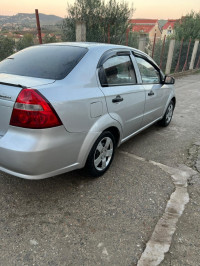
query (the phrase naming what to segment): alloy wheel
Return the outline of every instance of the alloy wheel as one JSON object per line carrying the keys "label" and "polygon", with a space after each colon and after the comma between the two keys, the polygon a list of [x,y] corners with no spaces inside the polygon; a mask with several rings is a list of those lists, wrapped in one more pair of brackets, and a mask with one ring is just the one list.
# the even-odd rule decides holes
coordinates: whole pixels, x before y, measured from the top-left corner
{"label": "alloy wheel", "polygon": [[111,138],[109,137],[103,137],[105,138],[101,139],[97,146],[97,147],[94,154],[94,164],[95,168],[99,171],[103,171],[109,164],[112,158],[114,150],[113,149],[113,142]]}
{"label": "alloy wheel", "polygon": [[171,103],[168,107],[166,114],[166,122],[167,124],[170,123],[171,120],[173,115],[173,104]]}

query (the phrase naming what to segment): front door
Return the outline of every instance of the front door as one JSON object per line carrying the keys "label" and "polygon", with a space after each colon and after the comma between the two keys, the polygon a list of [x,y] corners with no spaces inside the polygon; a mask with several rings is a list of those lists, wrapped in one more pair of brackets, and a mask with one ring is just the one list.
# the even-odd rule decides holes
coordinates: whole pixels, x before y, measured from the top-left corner
{"label": "front door", "polygon": [[151,123],[162,116],[164,110],[165,104],[167,100],[168,94],[163,85],[161,81],[161,76],[158,70],[148,61],[144,58],[135,56],[140,71],[142,82],[142,84],[145,90],[146,101],[144,115],[142,125],[143,126],[147,125]]}

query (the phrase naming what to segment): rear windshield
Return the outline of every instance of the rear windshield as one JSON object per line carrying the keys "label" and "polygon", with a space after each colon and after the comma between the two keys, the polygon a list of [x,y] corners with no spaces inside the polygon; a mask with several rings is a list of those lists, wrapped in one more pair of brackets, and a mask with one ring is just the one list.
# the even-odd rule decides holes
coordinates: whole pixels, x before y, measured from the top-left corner
{"label": "rear windshield", "polygon": [[17,75],[48,79],[60,80],[67,76],[70,72],[77,64],[87,52],[87,48],[77,47],[72,46],[50,45],[43,45],[39,46],[35,46],[27,48],[7,58],[0,63],[0,73],[12,74]]}

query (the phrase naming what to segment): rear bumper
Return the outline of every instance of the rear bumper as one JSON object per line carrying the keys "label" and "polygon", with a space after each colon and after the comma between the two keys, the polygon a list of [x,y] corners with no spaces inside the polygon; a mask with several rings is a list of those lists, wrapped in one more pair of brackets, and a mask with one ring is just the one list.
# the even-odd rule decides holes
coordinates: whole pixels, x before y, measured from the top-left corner
{"label": "rear bumper", "polygon": [[82,167],[81,163],[78,161],[79,153],[87,133],[68,133],[63,126],[52,128],[39,130],[10,127],[6,134],[0,138],[0,171],[2,171],[26,179],[41,179],[67,172]]}
{"label": "rear bumper", "polygon": [[61,169],[58,169],[54,171],[42,174],[36,175],[30,175],[24,174],[7,169],[3,167],[0,167],[0,171],[1,171],[8,174],[19,177],[25,179],[34,180],[38,180],[47,178],[61,174],[66,173],[70,171],[72,171],[79,168],[79,163],[75,163],[75,164],[70,165]]}

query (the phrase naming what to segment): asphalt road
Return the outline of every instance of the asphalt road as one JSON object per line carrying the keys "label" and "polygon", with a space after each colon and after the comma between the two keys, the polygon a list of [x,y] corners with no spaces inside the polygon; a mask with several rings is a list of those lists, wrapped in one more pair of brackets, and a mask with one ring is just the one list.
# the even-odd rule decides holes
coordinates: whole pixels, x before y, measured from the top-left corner
{"label": "asphalt road", "polygon": [[[177,225],[177,229],[174,235],[170,249],[162,263],[163,266],[192,265],[199,265],[200,255],[198,251],[200,241],[199,230],[200,202],[199,198],[200,176],[198,172],[198,162],[200,166],[200,74],[196,74],[177,79],[176,84],[177,104],[173,119],[169,127],[161,128],[156,125],[151,127],[122,145],[117,151],[115,159],[109,171],[101,178],[93,180],[85,177],[83,171],[76,171],[40,181],[30,181],[17,178],[0,172],[0,265],[4,266],[17,265],[82,265],[86,266],[101,265],[136,265],[142,254],[148,241],[151,236],[158,221],[163,214],[168,201],[175,188],[169,173],[148,162],[150,160],[176,168],[180,165],[185,165],[196,170],[197,174],[190,178],[188,190],[190,197],[190,201],[187,206]],[[146,160],[138,160],[137,156]]]}

